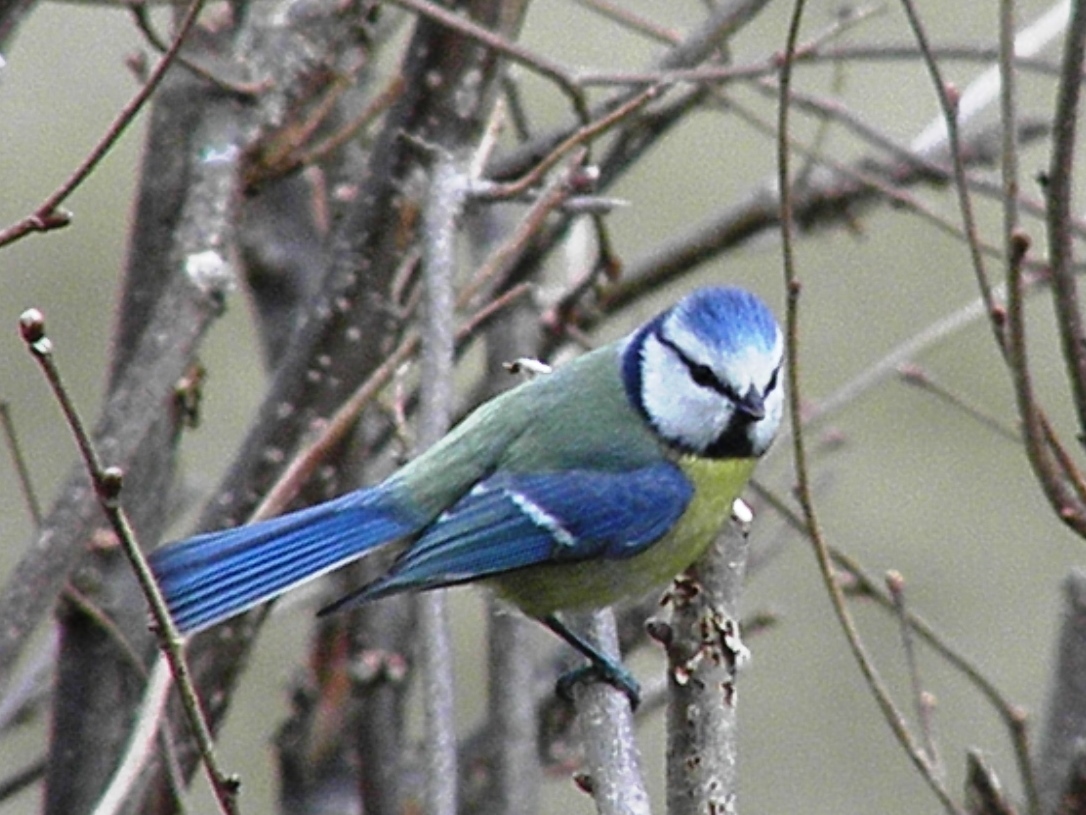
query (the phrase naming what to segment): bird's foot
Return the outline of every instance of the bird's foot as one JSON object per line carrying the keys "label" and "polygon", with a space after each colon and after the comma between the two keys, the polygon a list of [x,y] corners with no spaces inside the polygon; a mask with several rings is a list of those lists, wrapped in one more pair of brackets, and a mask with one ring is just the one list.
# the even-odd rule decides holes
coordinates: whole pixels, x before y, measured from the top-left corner
{"label": "bird's foot", "polygon": [[557,681],[556,690],[559,697],[570,702],[574,701],[574,688],[577,684],[601,681],[608,683],[626,695],[632,711],[636,711],[641,701],[640,685],[629,670],[619,664],[611,662],[601,663],[594,661],[586,665],[562,674]]}

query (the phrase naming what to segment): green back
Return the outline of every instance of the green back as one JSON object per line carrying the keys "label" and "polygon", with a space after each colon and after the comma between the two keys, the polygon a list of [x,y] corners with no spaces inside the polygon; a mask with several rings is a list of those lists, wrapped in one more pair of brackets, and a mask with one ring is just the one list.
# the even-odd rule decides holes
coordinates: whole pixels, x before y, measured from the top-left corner
{"label": "green back", "polygon": [[546,375],[539,376],[487,402],[471,414],[446,437],[393,476],[388,486],[405,494],[412,507],[429,516],[435,515],[471,488],[473,484],[498,469],[520,472],[540,472],[569,469],[625,470],[658,461],[663,449],[651,430],[627,399],[620,372],[620,343],[613,343],[581,356]]}

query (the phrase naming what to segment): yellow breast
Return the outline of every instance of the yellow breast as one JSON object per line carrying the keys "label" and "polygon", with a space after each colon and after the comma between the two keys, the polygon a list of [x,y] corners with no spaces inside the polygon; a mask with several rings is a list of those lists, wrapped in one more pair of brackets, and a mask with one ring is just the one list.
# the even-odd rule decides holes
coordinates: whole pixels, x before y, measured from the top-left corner
{"label": "yellow breast", "polygon": [[669,533],[635,556],[621,559],[597,559],[532,567],[503,575],[492,581],[497,593],[533,617],[543,617],[556,611],[603,607],[623,598],[636,598],[664,584],[690,565],[704,553],[729,517],[733,503],[747,483],[757,459],[708,459],[686,456],[678,463],[695,488],[693,497],[679,521]]}

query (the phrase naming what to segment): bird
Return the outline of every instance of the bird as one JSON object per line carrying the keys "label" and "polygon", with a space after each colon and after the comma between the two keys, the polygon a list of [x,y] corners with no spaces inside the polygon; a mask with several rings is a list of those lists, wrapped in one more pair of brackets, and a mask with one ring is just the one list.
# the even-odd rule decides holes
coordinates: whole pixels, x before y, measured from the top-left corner
{"label": "bird", "polygon": [[627,668],[564,623],[560,612],[600,608],[663,586],[702,555],[725,524],[756,463],[772,443],[782,421],[784,345],[781,330],[770,308],[752,292],[734,286],[697,288],[620,340],[601,346],[484,402],[434,445],[382,481],[319,504],[267,520],[199,535],[155,549],[149,562],[178,631],[184,636],[200,632],[395,541],[407,542],[385,574],[317,612],[323,614],[388,596],[479,581],[555,633],[588,658],[587,671],[625,690],[636,706],[639,687]]}

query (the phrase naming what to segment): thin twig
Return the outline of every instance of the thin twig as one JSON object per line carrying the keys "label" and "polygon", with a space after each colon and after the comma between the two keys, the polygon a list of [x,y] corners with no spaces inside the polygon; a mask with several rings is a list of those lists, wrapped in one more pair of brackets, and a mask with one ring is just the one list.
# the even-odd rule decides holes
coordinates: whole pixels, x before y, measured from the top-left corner
{"label": "thin twig", "polygon": [[544,158],[520,178],[514,181],[501,183],[487,183],[474,192],[473,197],[483,200],[499,200],[513,198],[523,193],[540,182],[545,174],[551,170],[564,156],[579,146],[585,144],[620,123],[633,113],[660,95],[661,89],[657,87],[651,87],[634,96],[598,119],[579,128],[561,142]]}
{"label": "thin twig", "polygon": [[945,780],[945,771],[940,758],[934,733],[932,714],[935,699],[924,688],[914,642],[914,629],[909,623],[909,616],[903,575],[896,571],[891,571],[886,578],[886,585],[899,622],[900,637],[910,683],[910,687],[920,732],[923,739],[927,761],[933,773]]}
{"label": "thin twig", "polygon": [[[1001,86],[1009,65],[1017,67],[1037,66],[1039,62],[1030,59],[1043,51],[1066,27],[1070,4],[1069,0],[1057,0],[1047,11],[1019,32],[1007,28],[1006,36],[1014,38],[1010,53],[1002,39],[1005,35],[1001,29],[1001,42],[997,48],[986,50],[991,54],[984,60],[994,64],[971,81],[956,103],[959,126],[966,126],[994,105],[1003,92]],[[912,141],[912,148],[923,153],[944,149],[947,141],[947,130],[944,116],[940,114]],[[955,58],[952,53],[928,43],[927,52],[940,61]],[[1048,62],[1042,62],[1041,67],[1048,74],[1058,76],[1060,72]]]}
{"label": "thin twig", "polygon": [[389,82],[353,119],[315,145],[310,150],[304,151],[297,157],[297,165],[304,166],[314,164],[331,154],[355,137],[358,132],[387,110],[404,90],[404,80],[402,75],[397,74]]}
{"label": "thin twig", "polygon": [[1033,386],[1026,341],[1022,263],[1030,245],[1029,237],[1020,231],[1015,236],[1008,265],[1006,324],[1007,338],[1007,362],[1015,392],[1019,416],[1021,421],[1027,457],[1050,504],[1060,519],[1081,534],[1086,534],[1086,513],[1083,500],[1075,495],[1065,479],[1067,472],[1077,473],[1073,461],[1068,460],[1066,466],[1061,466],[1055,451],[1063,449],[1057,445],[1055,437],[1037,403]]}
{"label": "thin twig", "polygon": [[178,28],[177,33],[168,50],[156,65],[144,84],[124,107],[95,146],[66,180],[38,206],[33,213],[0,232],[0,248],[33,232],[47,231],[65,226],[71,221],[70,213],[57,209],[87,178],[124,132],[162,81],[168,69],[177,57],[188,34],[194,25],[206,0],[192,0]]}
{"label": "thin twig", "polygon": [[813,405],[808,407],[804,414],[805,424],[812,425],[822,422],[847,406],[854,404],[860,395],[893,376],[905,366],[933,347],[942,343],[955,334],[967,328],[986,315],[984,304],[980,298],[976,298],[962,307],[958,308],[915,333],[872,364],[858,373],[830,394]]}
{"label": "thin twig", "polygon": [[[585,88],[596,86],[617,86],[697,84],[721,85],[733,82],[775,77],[779,72],[779,61],[775,59],[726,65],[711,64],[685,68],[624,70],[601,68],[582,68],[572,75],[578,85]],[[812,49],[803,45],[795,63],[815,65],[829,62],[835,64],[858,62],[914,61],[920,58],[920,51],[914,46],[877,46],[849,45],[830,48]],[[998,59],[998,50],[982,46],[931,46],[931,52],[937,59],[976,63],[988,63]],[[1013,64],[1018,68],[1044,75],[1059,75],[1059,69],[1046,59],[1017,54]]]}
{"label": "thin twig", "polygon": [[[220,90],[244,100],[250,100],[271,87],[269,80],[253,82],[239,82],[223,78],[210,69],[181,54],[174,57],[177,63]],[[132,14],[137,27],[153,48],[163,55],[169,52],[171,46],[161,38],[151,22],[149,4],[144,0],[129,0],[128,7]]]}
{"label": "thin twig", "polygon": [[953,172],[954,187],[957,194],[962,227],[965,234],[976,281],[990,319],[990,324],[997,345],[1002,353],[1005,347],[1001,324],[997,317],[999,306],[987,271],[969,189],[959,124],[959,93],[943,77],[941,69],[931,50],[926,31],[912,0],[901,0],[914,35],[931,78],[946,125],[946,139]]}
{"label": "thin twig", "polygon": [[[720,253],[779,225],[779,206],[776,179],[751,192],[742,202],[679,236],[649,256],[630,263],[623,278],[607,288],[604,299],[605,313],[612,314],[632,304],[646,291],[670,281]],[[796,215],[803,214],[803,223],[810,229],[821,223],[853,217],[858,207],[878,196],[918,216],[955,240],[964,240],[961,228],[902,187],[917,184],[932,177],[914,164],[897,167],[861,161],[849,166],[827,154],[813,156],[837,175],[829,175],[817,185],[809,184]],[[737,100],[729,99],[728,110],[774,138],[778,138],[775,127],[764,122]],[[805,145],[788,136],[789,147],[797,154],[806,157],[809,153]],[[993,243],[983,243],[983,250],[992,257],[1002,257],[1001,247]],[[983,181],[977,177],[970,183],[988,194]],[[1043,213],[1043,206],[1032,207],[1024,200],[1022,208]],[[993,199],[999,196],[998,185],[989,185]],[[1041,265],[1030,262],[1030,268]]]}
{"label": "thin twig", "polygon": [[522,65],[554,82],[569,98],[580,121],[587,124],[591,119],[585,95],[569,71],[562,65],[546,57],[427,0],[387,0],[393,4],[410,10],[437,22],[462,35],[477,41],[514,62]]}
{"label": "thin twig", "polygon": [[101,507],[118,539],[148,601],[157,626],[161,648],[178,683],[179,692],[213,790],[222,812],[232,815],[237,812],[237,780],[223,772],[217,760],[210,729],[203,715],[184,657],[181,638],[172,621],[164,599],[135,537],[119,499],[124,477],[117,468],[103,467],[87,431],[63,383],[53,357],[52,343],[45,331],[44,315],[36,309],[29,309],[20,316],[20,329],[24,341],[43,372],[72,432]]}
{"label": "thin twig", "polygon": [[135,720],[136,724],[131,732],[128,745],[123,758],[91,815],[114,815],[121,810],[131,790],[136,784],[153,754],[151,748],[159,733],[172,682],[169,660],[160,655],[155,664]]}
{"label": "thin twig", "polygon": [[[997,713],[1007,728],[1019,764],[1020,774],[1032,784],[1032,761],[1027,718],[1023,710],[1011,702],[974,661],[953,645],[928,621],[911,610],[905,609],[905,619],[916,635],[981,694]],[[895,605],[884,584],[871,574],[855,559],[839,548],[829,546],[829,553],[835,567],[847,573],[852,583],[851,594],[861,594],[877,603],[883,609],[894,614]],[[753,479],[750,484],[755,493],[783,518],[788,525],[809,539],[810,534],[803,517],[797,514],[785,500]]]}
{"label": "thin twig", "polygon": [[[840,46],[802,55],[800,62],[836,61],[841,60],[867,62],[910,61],[917,59],[920,54],[915,45],[902,44],[853,44]],[[931,53],[941,61],[957,61],[971,63],[990,63],[999,59],[999,48],[974,44],[954,44],[944,43],[939,45],[932,44]],[[1050,60],[1022,53],[1017,48],[1013,63],[1017,68],[1048,76],[1058,76],[1059,70]]]}
{"label": "thin twig", "polygon": [[505,241],[489,255],[469,282],[462,288],[459,298],[462,304],[470,302],[488,283],[504,275],[520,257],[549,216],[569,198],[574,188],[574,180],[584,173],[581,166],[585,154],[580,150],[571,158],[568,169],[551,183],[539,196]]}
{"label": "thin twig", "polygon": [[[794,152],[872,188],[912,210],[960,240],[967,240],[968,232],[900,188],[909,180],[942,183],[951,179],[952,168],[939,158],[948,148],[946,144],[932,145],[922,151],[913,146],[903,146],[837,101],[794,92],[798,107],[822,119],[838,121],[862,140],[896,159],[896,164],[872,166],[873,158],[849,165],[809,146],[792,141]],[[961,153],[970,165],[984,165],[996,162],[995,141],[982,130],[972,134]],[[1002,202],[1006,190],[979,173],[968,173],[968,188],[989,199]],[[1047,209],[1040,201],[1023,197],[1019,192],[1016,205],[1028,213],[1042,218]],[[767,129],[744,107],[729,99],[728,112],[738,112],[749,122],[763,130]],[[1027,133],[1036,138],[1043,127],[1028,124],[1013,132],[1013,140],[1024,141]],[[981,240],[978,235],[978,244],[986,256],[1003,257],[999,245]],[[1086,226],[1082,219],[1071,217],[1071,229],[1081,236],[1086,232]],[[753,86],[761,90],[774,87],[772,83],[762,82]]]}
{"label": "thin twig", "polygon": [[[924,642],[942,657],[985,697],[1002,718],[1008,720],[1017,715],[1016,708],[1000,690],[989,680],[978,666],[945,639],[937,629],[916,613],[907,609],[906,618],[909,624]],[[853,582],[852,594],[861,593],[889,612],[895,612],[894,603],[883,584],[872,575],[856,560],[841,549],[830,546],[829,551],[835,567],[847,573]],[[756,479],[752,479],[751,485],[756,495],[774,510],[792,528],[806,537],[810,534],[802,518],[780,495],[768,489]]]}
{"label": "thin twig", "polygon": [[105,633],[113,642],[129,667],[135,675],[145,680],[148,674],[142,657],[135,649],[132,643],[117,623],[95,603],[74,585],[70,584],[63,589],[63,597]]}
{"label": "thin twig", "polygon": [[648,38],[664,44],[673,45],[681,40],[682,36],[680,32],[674,29],[666,28],[633,11],[621,4],[605,0],[576,0],[579,4],[595,12],[606,19],[638,33]]}
{"label": "thin twig", "polygon": [[900,367],[898,371],[901,381],[918,388],[922,391],[935,397],[944,404],[956,410],[1010,442],[1021,445],[1021,434],[1018,428],[1010,426],[991,413],[974,404],[932,377],[928,371],[920,366],[909,363]]}
{"label": "thin twig", "polygon": [[31,785],[44,778],[49,763],[47,757],[42,756],[21,769],[0,780],[0,803],[18,794]]}
{"label": "thin twig", "polygon": [[0,401],[0,428],[7,444],[16,473],[18,483],[35,529],[41,528],[42,523],[42,512],[25,459],[22,452],[10,413],[10,404],[6,401]]}
{"label": "thin twig", "polygon": [[1074,172],[1083,65],[1086,60],[1086,3],[1072,3],[1071,18],[1065,36],[1062,73],[1057,89],[1053,139],[1048,175],[1047,191],[1048,213],[1046,221],[1054,301],[1064,358],[1081,434],[1086,432],[1086,354],[1081,353],[1086,344],[1086,330],[1077,291],[1078,285],[1074,271],[1074,245],[1069,225],[1071,221],[1076,177]]}
{"label": "thin twig", "polygon": [[793,451],[796,476],[796,492],[802,509],[804,524],[812,543],[821,574],[836,615],[863,676],[892,731],[929,786],[949,813],[962,813],[943,784],[932,772],[921,749],[915,743],[902,716],[864,647],[838,581],[814,506],[803,423],[799,382],[799,300],[801,285],[798,279],[794,251],[794,226],[788,137],[792,64],[791,55],[795,52],[805,0],[795,0],[787,41],[782,60],[778,117],[777,161],[783,265],[787,292],[786,345],[788,359],[789,403],[793,428]]}

